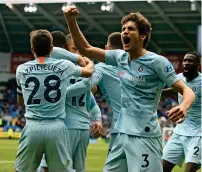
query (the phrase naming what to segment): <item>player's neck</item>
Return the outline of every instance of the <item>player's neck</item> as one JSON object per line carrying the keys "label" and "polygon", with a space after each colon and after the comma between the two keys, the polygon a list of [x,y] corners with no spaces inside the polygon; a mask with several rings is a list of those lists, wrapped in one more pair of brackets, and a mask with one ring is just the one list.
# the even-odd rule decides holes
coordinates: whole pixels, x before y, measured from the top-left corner
{"label": "player's neck", "polygon": [[186,76],[187,83],[188,82],[189,82],[193,80],[198,77],[199,74],[198,71],[196,72],[192,75],[190,76]]}
{"label": "player's neck", "polygon": [[44,57],[46,60],[46,58],[50,58],[50,53],[49,55],[43,56],[39,56],[35,55],[35,59],[40,59],[38,58]]}
{"label": "player's neck", "polygon": [[128,51],[130,60],[135,60],[142,56],[144,56],[147,52],[147,50],[143,48],[141,49],[131,50],[129,53]]}

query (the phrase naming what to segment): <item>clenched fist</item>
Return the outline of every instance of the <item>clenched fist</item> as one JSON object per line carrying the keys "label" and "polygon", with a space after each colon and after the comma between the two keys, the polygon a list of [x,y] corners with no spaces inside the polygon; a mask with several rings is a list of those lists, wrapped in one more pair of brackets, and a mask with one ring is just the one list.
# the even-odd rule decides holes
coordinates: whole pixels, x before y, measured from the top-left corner
{"label": "clenched fist", "polygon": [[65,17],[67,21],[75,20],[76,18],[79,14],[79,12],[77,8],[75,7],[77,6],[68,6],[64,8],[63,12]]}

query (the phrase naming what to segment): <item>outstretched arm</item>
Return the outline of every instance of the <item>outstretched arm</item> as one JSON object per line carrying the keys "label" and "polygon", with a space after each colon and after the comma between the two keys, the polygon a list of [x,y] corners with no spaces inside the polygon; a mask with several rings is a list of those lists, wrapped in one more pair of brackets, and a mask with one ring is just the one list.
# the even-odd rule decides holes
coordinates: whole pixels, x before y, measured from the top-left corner
{"label": "outstretched arm", "polygon": [[63,59],[68,60],[72,62],[77,63],[81,66],[85,66],[86,65],[85,60],[81,55],[79,55],[71,53],[71,52],[59,47],[54,47],[52,52],[51,53],[51,58],[59,59]]}
{"label": "outstretched arm", "polygon": [[97,71],[95,71],[92,76],[91,78],[85,79],[82,80],[72,85],[67,88],[67,96],[70,97],[80,95],[90,90],[95,86],[99,84],[103,76],[103,74],[101,72]]}
{"label": "outstretched arm", "polygon": [[66,21],[69,27],[70,32],[72,36],[75,46],[78,48],[79,52],[85,56],[86,56],[93,59],[104,62],[105,60],[105,50],[91,46],[85,38],[80,29],[77,23],[76,18],[79,14],[79,12],[75,6],[74,6],[70,8],[65,8],[64,13]]}

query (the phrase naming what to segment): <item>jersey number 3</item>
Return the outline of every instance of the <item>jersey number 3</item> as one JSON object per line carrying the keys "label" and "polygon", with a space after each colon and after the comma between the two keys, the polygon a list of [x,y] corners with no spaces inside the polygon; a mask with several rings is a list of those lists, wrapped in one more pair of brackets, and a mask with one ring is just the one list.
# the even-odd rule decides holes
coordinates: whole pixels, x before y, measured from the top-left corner
{"label": "jersey number 3", "polygon": [[[44,98],[47,102],[51,103],[55,103],[59,101],[61,97],[61,92],[59,88],[60,86],[60,79],[59,77],[54,75],[51,75],[44,79],[44,85],[46,88],[44,92]],[[27,105],[34,104],[40,104],[41,100],[42,99],[34,99],[34,97],[38,90],[40,86],[40,84],[39,80],[35,77],[31,77],[27,79],[25,83],[25,88],[29,88],[29,83],[33,82],[34,83],[34,87],[28,99],[27,104]],[[56,91],[57,96],[53,98],[49,96],[49,95],[51,91]],[[50,83],[49,83],[51,80],[56,81],[56,84],[54,85],[50,85]]]}

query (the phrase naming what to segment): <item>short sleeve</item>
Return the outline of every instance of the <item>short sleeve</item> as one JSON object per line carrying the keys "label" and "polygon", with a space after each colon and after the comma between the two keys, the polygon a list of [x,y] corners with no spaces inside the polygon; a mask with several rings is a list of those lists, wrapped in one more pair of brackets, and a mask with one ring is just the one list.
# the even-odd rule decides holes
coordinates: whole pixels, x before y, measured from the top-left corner
{"label": "short sleeve", "polygon": [[118,66],[117,60],[119,59],[117,59],[120,51],[118,50],[108,50],[106,51],[105,52],[105,63],[109,65],[116,66]]}
{"label": "short sleeve", "polygon": [[99,85],[100,81],[101,82],[103,75],[103,74],[100,70],[100,69],[95,67],[95,70],[91,78],[92,78],[92,86],[91,84],[92,87],[98,85]]}
{"label": "short sleeve", "polygon": [[65,59],[63,64],[67,67],[66,69],[66,73],[68,76],[72,76],[72,75],[76,77],[80,77],[81,76],[81,72],[82,68],[78,66],[67,60],[66,61]]}
{"label": "short sleeve", "polygon": [[16,74],[17,90],[17,94],[19,95],[22,95],[22,89],[20,81],[20,75],[21,65],[17,67]]}
{"label": "short sleeve", "polygon": [[161,57],[157,58],[155,62],[154,67],[156,71],[158,76],[166,85],[170,87],[176,82],[180,79],[178,75],[177,75],[173,66],[165,57]]}
{"label": "short sleeve", "polygon": [[76,62],[78,62],[78,55],[76,54],[71,53],[71,52],[66,50],[62,48],[56,47],[54,47],[52,52],[51,53],[51,57],[55,59],[63,59],[71,61],[75,63]]}

